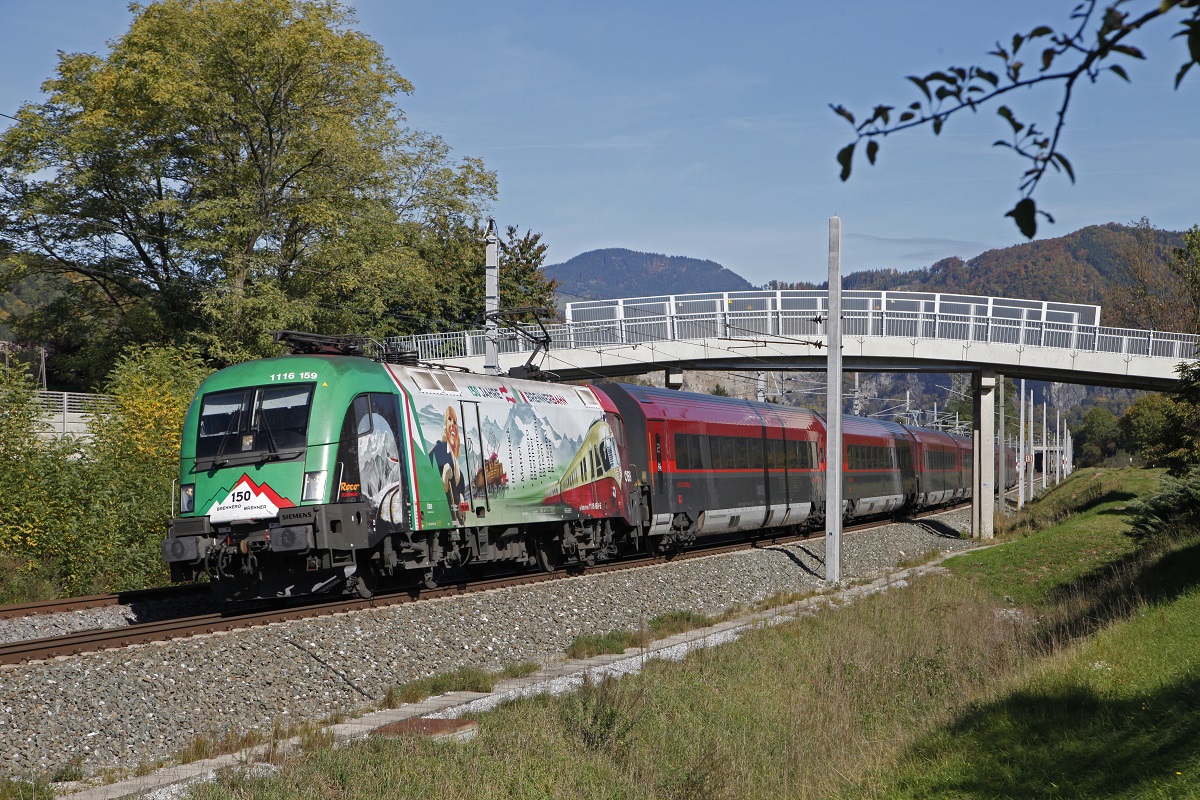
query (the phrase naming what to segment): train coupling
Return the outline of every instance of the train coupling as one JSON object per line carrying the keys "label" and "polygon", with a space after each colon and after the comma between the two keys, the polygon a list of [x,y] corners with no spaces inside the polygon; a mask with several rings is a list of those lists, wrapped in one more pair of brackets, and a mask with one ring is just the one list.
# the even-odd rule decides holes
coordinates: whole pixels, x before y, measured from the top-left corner
{"label": "train coupling", "polygon": [[237,551],[242,555],[263,551],[280,552],[293,552],[309,550],[314,547],[314,528],[311,524],[274,527],[253,531],[242,537],[229,535],[219,538],[201,535],[189,535],[173,536],[162,542],[162,557],[165,562],[195,562],[205,559],[212,550]]}

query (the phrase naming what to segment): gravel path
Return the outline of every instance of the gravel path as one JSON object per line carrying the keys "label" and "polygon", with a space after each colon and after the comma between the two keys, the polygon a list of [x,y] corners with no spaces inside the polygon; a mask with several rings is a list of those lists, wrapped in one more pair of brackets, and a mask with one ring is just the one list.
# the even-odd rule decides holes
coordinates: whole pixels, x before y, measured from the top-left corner
{"label": "gravel path", "polygon": [[[379,703],[389,686],[464,666],[494,669],[516,661],[554,662],[578,634],[636,628],[657,615],[680,609],[712,615],[780,593],[822,589],[824,540],[771,547],[632,570],[583,576],[542,584],[262,627],[0,669],[0,774],[17,775],[52,772],[76,759],[86,774],[167,759],[196,737],[317,719]],[[970,510],[952,511],[922,525],[903,523],[843,536],[842,573],[846,579],[872,576],[902,560],[933,551],[960,550],[973,545],[956,534],[969,527]]]}

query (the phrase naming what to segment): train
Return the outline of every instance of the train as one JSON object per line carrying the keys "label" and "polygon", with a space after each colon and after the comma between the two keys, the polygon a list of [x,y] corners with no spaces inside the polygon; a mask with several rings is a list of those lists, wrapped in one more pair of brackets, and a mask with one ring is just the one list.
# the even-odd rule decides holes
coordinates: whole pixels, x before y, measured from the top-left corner
{"label": "train", "polygon": [[[433,587],[465,573],[502,567],[553,570],[641,553],[671,554],[709,538],[823,526],[825,518],[826,425],[822,415],[801,408],[622,383],[560,384],[448,370],[407,360],[318,349],[248,362],[217,371],[202,384],[187,413],[183,429],[177,499],[161,550],[175,582],[207,580],[228,600],[261,600],[333,593],[369,597],[384,581]],[[909,513],[971,497],[972,445],[966,437],[877,419],[846,416],[843,423],[843,518]]]}

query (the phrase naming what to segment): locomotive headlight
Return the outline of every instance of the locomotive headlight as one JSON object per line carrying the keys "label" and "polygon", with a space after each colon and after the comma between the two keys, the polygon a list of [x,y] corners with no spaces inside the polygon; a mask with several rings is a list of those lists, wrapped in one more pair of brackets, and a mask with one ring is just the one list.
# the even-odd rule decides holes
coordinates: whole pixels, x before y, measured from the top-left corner
{"label": "locomotive headlight", "polygon": [[320,501],[324,499],[326,495],[327,479],[327,471],[321,470],[322,471],[309,472],[305,473],[304,478],[302,496],[302,502],[311,502]]}
{"label": "locomotive headlight", "polygon": [[180,484],[180,505],[179,509],[180,513],[190,513],[194,511],[194,500],[195,484]]}

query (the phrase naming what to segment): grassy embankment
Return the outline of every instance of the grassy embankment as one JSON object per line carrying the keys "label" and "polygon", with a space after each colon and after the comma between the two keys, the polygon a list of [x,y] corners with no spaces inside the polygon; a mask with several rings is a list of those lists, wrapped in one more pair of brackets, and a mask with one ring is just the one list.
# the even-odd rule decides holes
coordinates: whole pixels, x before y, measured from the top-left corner
{"label": "grassy embankment", "polygon": [[681,663],[650,662],[640,675],[587,687],[577,695],[513,702],[480,717],[481,734],[469,743],[448,745],[413,739],[379,739],[335,751],[316,738],[304,756],[284,758],[273,776],[224,775],[217,783],[193,788],[194,797],[328,798],[619,797],[740,798],[899,797],[1200,797],[1200,634],[1200,532],[1166,531],[1139,543],[1126,535],[1125,507],[1136,497],[1154,491],[1156,473],[1086,470],[1041,500],[1022,521],[1006,525],[1008,544],[948,561],[949,573],[783,626],[759,630],[732,644],[697,652]]}
{"label": "grassy embankment", "polygon": [[695,653],[682,663],[650,662],[640,675],[587,687],[577,695],[515,702],[480,717],[480,735],[468,744],[440,745],[414,739],[379,739],[339,750],[323,748],[283,762],[279,774],[259,779],[232,774],[193,791],[196,797],[680,797],[881,797],[1200,797],[1200,635],[1200,533],[1170,530],[1139,543],[1126,535],[1125,506],[1153,489],[1158,476],[1149,472],[1087,470],[1045,497],[1031,511],[1038,520],[1009,525],[1008,544],[948,561],[950,572],[792,624],[756,631],[739,642]]}

